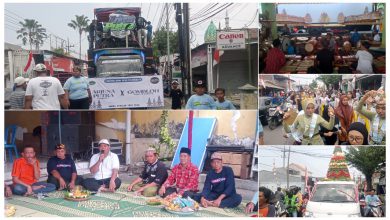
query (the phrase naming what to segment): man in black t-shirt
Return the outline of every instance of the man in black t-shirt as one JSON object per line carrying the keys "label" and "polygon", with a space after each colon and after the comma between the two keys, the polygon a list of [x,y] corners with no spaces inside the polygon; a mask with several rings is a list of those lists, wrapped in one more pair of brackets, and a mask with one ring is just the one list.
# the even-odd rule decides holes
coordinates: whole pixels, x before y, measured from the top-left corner
{"label": "man in black t-shirt", "polygon": [[167,179],[168,175],[167,169],[164,163],[158,160],[158,156],[156,150],[150,147],[145,153],[145,167],[143,171],[140,176],[131,183],[128,187],[128,191],[134,191],[137,195],[141,194],[144,196],[149,197],[156,196],[158,191],[160,187],[165,181]]}
{"label": "man in black t-shirt", "polygon": [[320,68],[321,73],[333,73],[334,59],[334,53],[328,49],[329,44],[327,40],[324,40],[320,43],[322,44],[322,48],[321,50],[317,52],[316,56],[315,65],[319,70]]}
{"label": "man in black t-shirt", "polygon": [[58,144],[55,149],[56,156],[51,157],[48,161],[47,166],[48,179],[47,182],[50,183],[55,184],[58,190],[62,190],[67,188],[72,189],[77,185],[82,185],[83,179],[81,176],[77,176],[77,172],[75,164],[73,160],[70,156],[66,154],[66,147],[62,144]]}
{"label": "man in black t-shirt", "polygon": [[172,109],[181,109],[183,97],[183,92],[178,87],[179,84],[178,81],[174,80],[172,83],[172,88],[169,95],[172,99]]}

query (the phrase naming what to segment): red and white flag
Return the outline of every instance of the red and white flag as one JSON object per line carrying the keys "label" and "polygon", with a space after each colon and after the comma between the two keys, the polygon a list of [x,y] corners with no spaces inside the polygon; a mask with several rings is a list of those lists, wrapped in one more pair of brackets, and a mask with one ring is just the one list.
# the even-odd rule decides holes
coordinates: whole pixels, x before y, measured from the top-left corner
{"label": "red and white flag", "polygon": [[216,64],[220,63],[220,58],[224,53],[223,49],[222,51],[217,49],[215,49],[213,57],[213,66],[218,65]]}
{"label": "red and white flag", "polygon": [[29,69],[34,67],[35,62],[34,61],[32,52],[30,51],[28,59],[26,66],[25,66],[23,71],[24,71],[25,74]]}

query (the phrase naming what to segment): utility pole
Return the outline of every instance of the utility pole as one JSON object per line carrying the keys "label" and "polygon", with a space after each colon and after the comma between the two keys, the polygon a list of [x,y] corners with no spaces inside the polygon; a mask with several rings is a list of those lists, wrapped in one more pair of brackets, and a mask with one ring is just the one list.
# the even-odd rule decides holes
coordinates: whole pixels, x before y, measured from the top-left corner
{"label": "utility pole", "polygon": [[67,53],[71,54],[70,53],[70,48],[73,47],[74,47],[74,45],[70,45],[69,40],[69,38],[67,38]]}
{"label": "utility pole", "polygon": [[190,95],[191,95],[192,89],[192,78],[190,60],[191,62],[191,51],[189,37],[190,39],[190,31],[189,24],[190,26],[189,19],[189,3],[183,3],[184,26],[184,41],[185,55],[186,75],[187,79],[186,81],[187,95],[186,99],[187,101]]}
{"label": "utility pole", "polygon": [[285,168],[285,156],[286,150],[284,145],[283,154],[283,168]]}
{"label": "utility pole", "polygon": [[170,4],[166,3],[166,22],[167,38],[167,71],[168,69],[167,76],[168,80],[172,81],[172,72],[170,66],[170,52],[169,35],[169,5]]}
{"label": "utility pole", "polygon": [[286,171],[287,175],[287,188],[289,188],[289,168],[290,162],[289,164],[290,160],[290,147],[289,145],[288,153],[287,168],[287,173]]}
{"label": "utility pole", "polygon": [[50,43],[50,50],[52,50],[52,45],[51,38],[51,34],[49,35]]}
{"label": "utility pole", "polygon": [[[185,63],[184,65],[185,56],[185,52],[184,43],[183,39],[184,39],[183,29],[182,16],[183,16],[182,12],[182,8],[181,3],[175,3],[176,15],[176,20],[178,27],[179,48],[180,58],[180,63],[182,82],[182,91],[186,94],[186,84],[185,82],[186,78]],[[189,96],[185,95],[186,98]]]}

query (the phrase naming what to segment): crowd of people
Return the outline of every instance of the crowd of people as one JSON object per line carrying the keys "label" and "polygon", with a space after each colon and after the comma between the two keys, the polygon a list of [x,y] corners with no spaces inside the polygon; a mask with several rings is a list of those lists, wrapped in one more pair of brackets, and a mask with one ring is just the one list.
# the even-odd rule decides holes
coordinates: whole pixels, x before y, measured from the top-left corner
{"label": "crowd of people", "polygon": [[[313,45],[313,51],[308,52],[298,46],[294,39],[290,39],[290,36],[284,36],[282,41],[278,38],[273,40],[272,47],[268,52],[265,61],[265,67],[262,73],[280,73],[281,68],[286,64],[286,55],[300,55],[300,59],[304,60],[305,57],[314,56],[314,65],[307,68],[307,73],[359,73],[370,74],[374,73],[373,63],[374,57],[369,51],[372,44],[370,42],[380,43],[381,37],[377,31],[372,31],[372,37],[363,36],[355,29],[351,35],[341,36],[335,36],[332,32],[327,33],[325,37],[312,37],[307,43]],[[337,62],[340,66],[336,72],[335,68]]]}
{"label": "crowd of people", "polygon": [[279,105],[284,106],[285,112],[283,116],[283,126],[287,136],[294,139],[294,144],[301,145],[333,145],[337,144],[346,145],[385,145],[386,141],[386,100],[384,90],[381,88],[378,90],[365,91],[363,95],[358,89],[353,92],[344,93],[336,90],[330,91],[320,91],[314,92],[310,90],[286,93],[275,93],[272,101]]}
{"label": "crowd of people", "polygon": [[[242,201],[242,197],[236,190],[234,175],[232,168],[223,165],[223,159],[221,154],[217,152],[212,154],[210,160],[211,170],[207,173],[203,188],[203,190],[199,190],[199,172],[198,167],[191,162],[191,150],[188,148],[181,148],[180,153],[180,162],[172,168],[170,174],[168,174],[168,169],[163,162],[158,159],[158,155],[155,149],[151,148],[145,151],[145,166],[141,174],[130,183],[127,190],[146,197],[160,196],[164,198],[173,194],[182,197],[189,197],[196,201],[204,207],[233,208],[239,206]],[[57,190],[72,190],[79,184],[91,192],[114,192],[121,186],[122,182],[118,175],[119,169],[119,160],[117,155],[110,150],[110,144],[107,139],[103,139],[98,142],[99,149],[99,153],[93,155],[90,160],[89,169],[93,177],[84,179],[78,175],[74,160],[67,154],[67,148],[62,144],[58,144],[55,148],[55,155],[48,160],[47,165],[48,178],[47,181],[39,181],[41,177],[40,168],[40,164],[35,154],[34,148],[30,146],[26,146],[21,153],[22,157],[15,160],[13,165],[12,174],[12,185],[6,185],[5,196],[12,196],[12,194],[23,196],[29,196],[41,193],[45,194]],[[249,213],[257,211],[258,204],[258,198],[256,194],[252,201],[247,204],[245,212]]]}
{"label": "crowd of people", "polygon": [[61,108],[66,109],[89,109],[89,106],[92,100],[91,92],[89,88],[89,84],[86,78],[81,75],[81,70],[78,66],[74,68],[74,72],[72,77],[68,78],[63,87],[59,79],[48,75],[48,70],[44,64],[37,64],[33,70],[37,77],[30,79],[22,77],[17,77],[15,80],[15,85],[10,97],[10,105],[13,110],[21,109],[34,110],[60,110]]}
{"label": "crowd of people", "polygon": [[301,188],[296,186],[292,186],[289,188],[284,190],[280,187],[277,188],[277,191],[273,192],[269,189],[261,186],[259,189],[259,209],[260,217],[301,217],[304,215],[305,207],[309,198],[309,193],[302,194]]}

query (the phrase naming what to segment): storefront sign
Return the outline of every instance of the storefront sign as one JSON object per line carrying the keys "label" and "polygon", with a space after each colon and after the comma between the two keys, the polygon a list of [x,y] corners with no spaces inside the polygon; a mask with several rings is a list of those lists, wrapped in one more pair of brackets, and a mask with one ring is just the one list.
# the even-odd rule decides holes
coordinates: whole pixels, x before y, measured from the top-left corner
{"label": "storefront sign", "polygon": [[100,109],[127,108],[142,108],[146,107],[148,108],[163,107],[164,105],[162,76],[137,76],[135,77],[125,77],[103,78],[93,78],[89,79],[89,84],[92,96],[92,102],[90,106],[91,110]]}
{"label": "storefront sign", "polygon": [[245,44],[246,36],[245,31],[218,31],[217,34],[217,49],[222,50],[227,50],[246,49]]}

